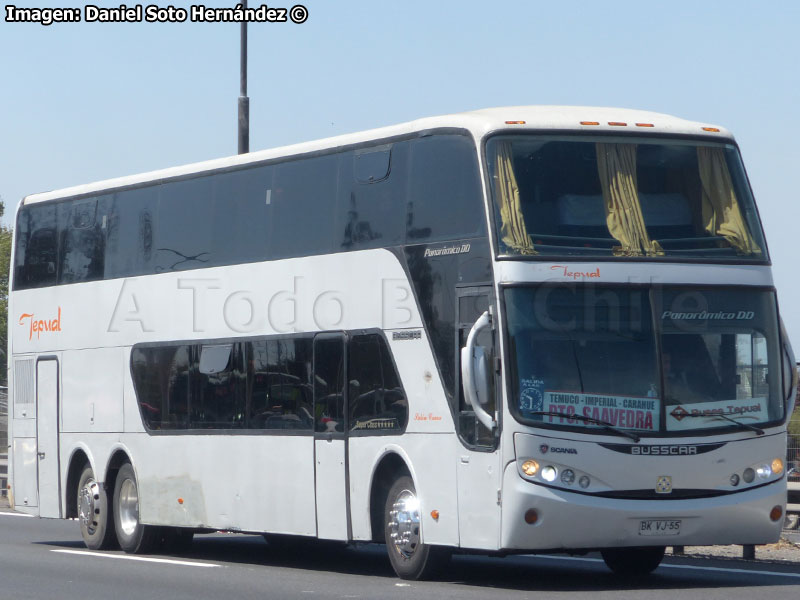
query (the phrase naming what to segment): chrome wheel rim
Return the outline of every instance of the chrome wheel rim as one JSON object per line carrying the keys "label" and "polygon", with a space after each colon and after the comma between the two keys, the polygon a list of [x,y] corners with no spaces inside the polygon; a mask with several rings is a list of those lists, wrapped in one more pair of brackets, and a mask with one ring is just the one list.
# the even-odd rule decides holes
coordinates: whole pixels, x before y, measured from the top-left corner
{"label": "chrome wheel rim", "polygon": [[411,558],[417,550],[420,540],[420,519],[419,502],[414,492],[404,489],[396,498],[389,514],[389,526],[390,542],[397,552],[407,559]]}
{"label": "chrome wheel rim", "polygon": [[89,478],[79,492],[78,505],[78,514],[81,527],[85,529],[91,536],[95,532],[99,523],[101,515],[100,500],[100,488],[96,481]]}
{"label": "chrome wheel rim", "polygon": [[125,479],[120,487],[118,502],[118,508],[120,527],[124,534],[129,536],[133,534],[138,524],[138,494],[135,482],[130,479]]}

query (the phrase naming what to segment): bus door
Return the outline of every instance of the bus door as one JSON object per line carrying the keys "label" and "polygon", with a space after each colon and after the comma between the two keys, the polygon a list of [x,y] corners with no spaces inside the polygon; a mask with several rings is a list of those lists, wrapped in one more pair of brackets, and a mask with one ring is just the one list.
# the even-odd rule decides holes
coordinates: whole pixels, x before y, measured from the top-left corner
{"label": "bus door", "polygon": [[59,402],[59,363],[56,357],[43,357],[36,362],[36,405],[38,477],[39,515],[43,517],[60,518],[61,514],[60,497],[59,438],[58,428]]}
{"label": "bus door", "polygon": [[[489,286],[457,288],[456,322],[457,402],[456,412],[458,434],[461,441],[457,457],[458,502],[460,545],[466,548],[495,548],[499,542],[500,520],[501,460],[498,446],[499,432],[495,359],[497,352],[496,317],[497,313],[493,288]],[[462,366],[467,354],[464,350],[474,329],[471,355],[473,387],[472,402],[465,396]]]}
{"label": "bus door", "polygon": [[320,539],[348,540],[350,531],[347,489],[347,438],[345,380],[345,335],[341,333],[318,334],[314,340],[313,370],[314,374],[314,411],[315,425],[314,440],[317,534]]}

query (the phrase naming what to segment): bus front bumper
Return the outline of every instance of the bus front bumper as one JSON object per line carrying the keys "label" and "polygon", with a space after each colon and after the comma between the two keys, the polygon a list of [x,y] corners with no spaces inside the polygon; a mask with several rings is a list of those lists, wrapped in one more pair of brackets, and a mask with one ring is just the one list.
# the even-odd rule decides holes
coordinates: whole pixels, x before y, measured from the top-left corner
{"label": "bus front bumper", "polygon": [[[503,488],[501,548],[505,550],[527,550],[590,549],[615,547],[747,544],[764,544],[779,541],[784,516],[774,522],[770,517],[770,510],[779,505],[785,513],[786,485],[784,480],[751,490],[712,498],[677,500],[627,500],[598,497],[543,487],[524,480],[518,475],[515,464],[511,463],[505,471]],[[525,517],[529,510],[536,510],[536,523],[528,524]]]}

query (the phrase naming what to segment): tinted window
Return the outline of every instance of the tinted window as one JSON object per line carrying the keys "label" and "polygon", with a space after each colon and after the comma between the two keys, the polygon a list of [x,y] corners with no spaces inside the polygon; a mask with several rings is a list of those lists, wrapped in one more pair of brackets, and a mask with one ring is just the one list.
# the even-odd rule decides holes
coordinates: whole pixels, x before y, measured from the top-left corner
{"label": "tinted window", "polygon": [[[379,166],[389,153],[385,145],[374,150],[343,154],[342,162],[341,192],[339,198],[336,231],[336,246],[338,251],[394,246],[402,244],[405,238],[406,178],[408,151],[408,142],[400,142],[391,145],[389,175],[377,180],[384,168]],[[376,153],[375,157],[368,157],[369,152]],[[370,182],[370,170],[373,178]]]}
{"label": "tinted window", "polygon": [[345,418],[344,409],[344,351],[343,336],[334,337],[317,337],[314,343],[314,382],[315,412],[315,430],[319,432],[344,432],[344,422]]}
{"label": "tinted window", "polygon": [[213,239],[214,215],[212,200],[212,186],[213,178],[206,177],[163,184],[159,191],[157,241],[155,251],[155,272],[176,271],[199,268],[216,263],[212,243]]}
{"label": "tinted window", "polygon": [[145,424],[148,428],[157,430],[184,429],[188,426],[189,406],[189,374],[191,347],[184,345],[137,348],[133,348],[131,363],[137,397]]}
{"label": "tinted window", "polygon": [[109,278],[148,274],[154,272],[156,217],[158,205],[158,186],[152,186],[116,193],[113,197],[113,203],[108,220],[105,267],[105,277]]}
{"label": "tinted window", "polygon": [[22,289],[52,285],[56,284],[58,261],[58,253],[57,204],[45,204],[27,207],[20,212],[17,229],[17,244],[15,262],[15,285],[17,289]]}
{"label": "tinted window", "polygon": [[259,340],[249,344],[251,375],[252,380],[248,413],[248,427],[252,429],[273,429],[310,430],[312,425],[312,389],[310,384],[311,362],[311,337],[300,338]]}
{"label": "tinted window", "polygon": [[191,395],[191,412],[190,427],[198,429],[228,429],[245,427],[245,404],[243,362],[239,344],[223,344],[221,345],[204,345],[194,352],[194,358],[199,361],[199,368],[195,367],[196,377],[196,388]]}
{"label": "tinted window", "polygon": [[409,244],[422,242],[475,237],[483,233],[485,219],[475,146],[471,140],[464,136],[431,136],[413,140],[411,147],[411,157],[409,173],[407,240]]}
{"label": "tinted window", "polygon": [[87,199],[61,205],[59,212],[59,225],[61,240],[59,279],[60,283],[69,283],[102,279],[104,275],[105,247],[108,218],[107,213],[110,203],[110,197],[105,197]]}
{"label": "tinted window", "polygon": [[273,258],[313,255],[332,252],[332,227],[336,201],[336,191],[338,154],[284,163],[276,166],[275,180],[270,199],[273,217],[271,233],[271,254]]}
{"label": "tinted window", "polygon": [[408,403],[392,360],[389,350],[383,337],[377,334],[354,336],[350,341],[348,351],[348,396],[350,415],[350,426],[353,431],[371,431],[402,430],[407,423],[408,411]]}
{"label": "tinted window", "polygon": [[268,256],[270,209],[273,167],[259,167],[240,171],[222,174],[214,177],[213,256],[216,264],[229,264],[265,260]]}

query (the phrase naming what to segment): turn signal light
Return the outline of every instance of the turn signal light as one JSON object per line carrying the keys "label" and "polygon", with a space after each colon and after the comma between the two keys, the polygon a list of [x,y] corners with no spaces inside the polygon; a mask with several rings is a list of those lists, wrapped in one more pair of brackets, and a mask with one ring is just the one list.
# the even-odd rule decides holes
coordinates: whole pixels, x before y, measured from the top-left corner
{"label": "turn signal light", "polygon": [[708,132],[719,132],[721,131],[717,128],[713,127],[702,127],[702,130]]}
{"label": "turn signal light", "polygon": [[538,520],[538,515],[537,511],[533,509],[530,509],[525,512],[524,519],[527,524],[535,524]]}
{"label": "turn signal light", "polygon": [[434,521],[438,521],[440,516],[440,514],[438,510],[432,510],[430,514]]}
{"label": "turn signal light", "polygon": [[779,521],[783,515],[783,511],[781,506],[774,506],[770,512],[769,516],[772,521],[775,522]]}
{"label": "turn signal light", "polygon": [[593,121],[581,121],[580,123],[581,125],[592,126],[599,126],[600,124],[599,122]]}
{"label": "turn signal light", "polygon": [[623,122],[608,122],[608,125],[611,126],[627,126],[627,123]]}
{"label": "turn signal light", "polygon": [[784,465],[782,459],[776,458],[771,462],[771,467],[773,474],[778,475],[782,473],[784,469]]}
{"label": "turn signal light", "polygon": [[539,465],[537,461],[533,460],[527,460],[522,464],[521,468],[523,472],[527,476],[531,477],[536,475],[539,469]]}
{"label": "turn signal light", "polygon": [[182,505],[184,502],[183,498],[178,498],[177,500],[178,504]]}
{"label": "turn signal light", "polygon": [[505,121],[505,124],[510,124],[508,125],[515,124],[526,124],[526,121],[522,120],[517,120],[519,121]]}
{"label": "turn signal light", "polygon": [[634,124],[638,127],[645,127],[650,128],[654,127],[654,124],[650,123],[636,123]]}

